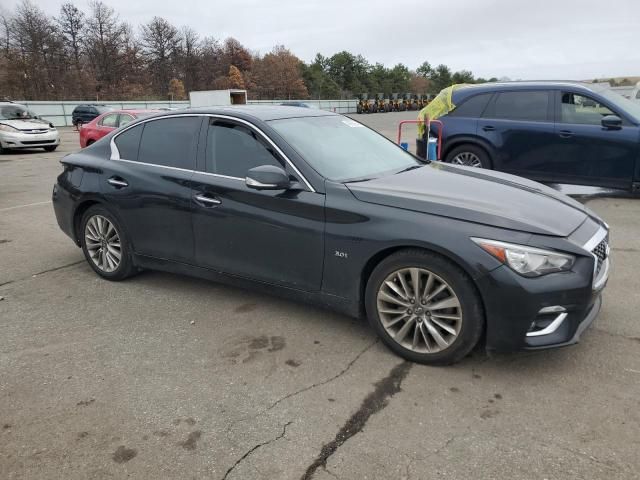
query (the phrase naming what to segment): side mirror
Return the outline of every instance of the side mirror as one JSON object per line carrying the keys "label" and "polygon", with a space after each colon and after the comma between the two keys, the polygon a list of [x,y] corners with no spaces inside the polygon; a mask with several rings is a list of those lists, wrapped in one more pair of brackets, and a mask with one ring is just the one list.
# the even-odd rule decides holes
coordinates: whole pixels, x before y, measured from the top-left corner
{"label": "side mirror", "polygon": [[269,165],[264,165],[250,169],[247,173],[245,181],[247,187],[259,190],[285,190],[289,188],[291,184],[289,177],[285,171],[280,167]]}
{"label": "side mirror", "polygon": [[602,118],[601,122],[602,128],[613,130],[617,130],[622,128],[622,119],[615,115],[607,115]]}

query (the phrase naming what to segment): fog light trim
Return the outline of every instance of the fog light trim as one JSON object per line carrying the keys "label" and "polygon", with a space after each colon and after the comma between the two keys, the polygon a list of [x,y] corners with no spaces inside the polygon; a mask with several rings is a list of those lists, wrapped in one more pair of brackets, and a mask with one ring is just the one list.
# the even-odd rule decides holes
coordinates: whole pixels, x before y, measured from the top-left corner
{"label": "fog light trim", "polygon": [[565,308],[560,306],[551,306],[549,307],[545,307],[540,310],[538,314],[545,314],[558,313],[557,317],[548,325],[544,329],[528,332],[526,334],[527,337],[535,337],[547,335],[554,333],[561,325],[568,315]]}

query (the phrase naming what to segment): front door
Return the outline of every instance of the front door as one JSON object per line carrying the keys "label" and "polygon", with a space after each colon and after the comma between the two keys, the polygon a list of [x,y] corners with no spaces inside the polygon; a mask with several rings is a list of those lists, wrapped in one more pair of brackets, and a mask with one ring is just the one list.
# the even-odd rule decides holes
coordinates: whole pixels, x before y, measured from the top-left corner
{"label": "front door", "polygon": [[128,129],[115,137],[114,142],[118,148],[120,159],[106,160],[101,186],[105,197],[123,223],[136,254],[189,263],[194,261],[193,235],[191,221],[191,179],[194,173],[199,134],[203,116],[173,116],[168,118],[148,121]]}
{"label": "front door", "polygon": [[262,165],[282,166],[296,182],[301,181],[263,135],[251,126],[240,122],[211,118],[207,131],[202,134],[201,141],[204,145],[199,171],[194,175],[193,198],[194,205],[193,222],[196,262],[200,266],[243,277],[307,291],[318,291],[321,285],[324,249],[324,195],[310,191],[302,186],[289,190],[257,190],[246,187],[245,180],[248,169]]}
{"label": "front door", "polygon": [[602,117],[610,115],[622,116],[599,100],[583,94],[569,91],[561,91],[557,93],[556,110],[556,133],[554,144],[558,158],[563,159],[568,163],[576,166],[573,181],[580,184],[627,189],[631,187],[635,165],[640,149],[640,133],[638,127],[623,120],[621,129],[606,129],[601,125]]}

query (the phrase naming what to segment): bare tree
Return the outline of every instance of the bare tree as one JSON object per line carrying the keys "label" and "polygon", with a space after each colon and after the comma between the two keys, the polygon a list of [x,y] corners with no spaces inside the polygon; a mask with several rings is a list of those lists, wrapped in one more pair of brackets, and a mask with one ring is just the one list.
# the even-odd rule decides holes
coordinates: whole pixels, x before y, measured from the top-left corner
{"label": "bare tree", "polygon": [[166,91],[170,79],[174,77],[174,68],[180,42],[180,38],[178,30],[166,20],[160,17],[154,17],[149,23],[141,26],[141,32],[143,52],[147,60],[148,67],[152,82],[152,86],[154,93],[161,95]]}

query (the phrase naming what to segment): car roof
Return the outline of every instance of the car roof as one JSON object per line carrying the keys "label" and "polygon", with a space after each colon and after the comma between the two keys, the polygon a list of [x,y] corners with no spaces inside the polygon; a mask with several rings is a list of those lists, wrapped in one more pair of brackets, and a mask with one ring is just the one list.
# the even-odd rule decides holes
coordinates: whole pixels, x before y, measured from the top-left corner
{"label": "car roof", "polygon": [[246,117],[266,121],[289,118],[329,116],[337,116],[337,114],[327,111],[316,109],[305,109],[294,106],[268,105],[238,105],[226,107],[203,107],[186,110],[182,110],[169,112],[163,112],[169,115],[177,115],[187,113],[198,113],[227,115],[231,115],[239,117]]}
{"label": "car roof", "polygon": [[550,80],[548,81],[521,81],[499,82],[476,84],[469,84],[460,87],[453,92],[453,96],[454,102],[462,100],[472,94],[481,93],[490,93],[502,91],[527,90],[535,89],[546,90],[555,90],[563,88],[572,88],[588,92],[599,92],[607,89],[607,87],[601,84],[595,84],[577,81],[564,80],[566,81]]}

